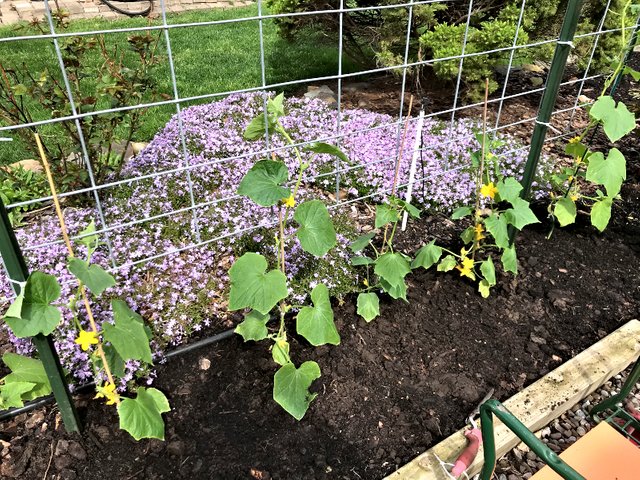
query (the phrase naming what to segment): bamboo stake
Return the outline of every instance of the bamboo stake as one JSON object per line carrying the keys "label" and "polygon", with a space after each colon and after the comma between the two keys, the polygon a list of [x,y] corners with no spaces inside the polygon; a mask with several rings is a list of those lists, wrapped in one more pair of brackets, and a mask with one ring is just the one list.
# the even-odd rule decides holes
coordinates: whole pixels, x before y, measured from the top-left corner
{"label": "bamboo stake", "polygon": [[[52,195],[55,208],[61,229],[62,235],[70,257],[75,257],[74,251],[70,241],[54,181],[51,172],[50,167],[39,136],[36,132],[34,135],[38,149]],[[86,290],[82,282],[78,279],[79,288],[87,314],[92,332],[98,337],[98,329],[92,311]],[[102,346],[102,342],[99,341],[97,345],[98,353],[103,365],[109,383],[115,385],[115,383]],[[120,399],[116,397],[116,404],[120,404]]]}

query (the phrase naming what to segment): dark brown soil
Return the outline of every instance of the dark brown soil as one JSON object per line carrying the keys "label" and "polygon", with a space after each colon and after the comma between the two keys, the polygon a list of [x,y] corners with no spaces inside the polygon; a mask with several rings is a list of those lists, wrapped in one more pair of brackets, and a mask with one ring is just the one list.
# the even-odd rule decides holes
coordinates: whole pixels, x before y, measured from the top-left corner
{"label": "dark brown soil", "polygon": [[[320,394],[301,423],[292,419],[271,400],[271,377],[275,369],[264,344],[244,344],[236,337],[211,347],[175,358],[160,368],[156,386],[166,392],[174,410],[166,416],[167,440],[135,442],[118,429],[115,411],[94,401],[83,402],[81,410],[87,426],[83,435],[65,434],[52,407],[3,423],[1,438],[6,442],[1,474],[27,479],[42,478],[50,461],[49,478],[188,479],[379,479],[462,426],[466,415],[491,387],[498,399],[505,399],[631,318],[637,318],[640,301],[640,191],[637,177],[624,186],[624,202],[616,210],[613,226],[601,236],[582,221],[572,229],[556,230],[548,241],[548,224],[527,230],[519,239],[520,275],[501,277],[493,295],[485,301],[459,275],[420,271],[410,277],[409,303],[382,301],[382,316],[368,325],[356,316],[352,297],[337,308],[336,320],[343,338],[340,347],[311,348],[293,338],[294,362],[315,359],[324,372],[313,388]],[[434,235],[446,240],[452,232],[446,220],[430,218],[416,224],[398,240],[401,247],[410,251]],[[199,368],[202,357],[212,362],[208,370]]]}
{"label": "dark brown soil", "polygon": [[[520,272],[517,277],[501,275],[490,299],[482,300],[472,284],[455,274],[418,271],[410,276],[409,302],[383,300],[381,317],[368,324],[356,316],[353,297],[336,306],[336,321],[342,336],[341,346],[310,348],[297,338],[292,339],[293,361],[316,360],[322,368],[322,376],[313,386],[319,394],[303,421],[297,423],[273,402],[271,391],[275,367],[264,344],[243,344],[238,337],[173,359],[159,368],[155,386],[165,392],[174,410],[166,415],[167,441],[134,441],[118,428],[115,411],[85,396],[79,403],[86,429],[81,435],[65,434],[56,407],[47,407],[2,423],[0,429],[1,477],[28,479],[225,479],[380,479],[464,425],[465,416],[492,387],[502,401],[640,313],[640,166],[637,136],[622,146],[630,163],[622,202],[616,204],[612,224],[604,234],[598,234],[581,214],[577,225],[563,230],[556,228],[549,240],[547,222],[526,230],[518,240]],[[398,236],[398,246],[409,253],[434,236],[455,248],[457,232],[447,219],[430,217],[411,225],[407,233]],[[538,217],[545,217],[542,205]]]}

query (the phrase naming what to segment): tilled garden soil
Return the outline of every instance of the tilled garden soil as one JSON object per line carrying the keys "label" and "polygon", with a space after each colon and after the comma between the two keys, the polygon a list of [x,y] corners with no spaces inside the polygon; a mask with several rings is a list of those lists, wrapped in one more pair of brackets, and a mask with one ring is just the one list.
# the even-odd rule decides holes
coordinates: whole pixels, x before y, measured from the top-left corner
{"label": "tilled garden soil", "polygon": [[[520,275],[501,275],[490,299],[483,300],[472,285],[453,272],[416,271],[409,278],[409,302],[382,300],[380,317],[368,324],[356,316],[353,297],[336,306],[336,320],[343,342],[337,347],[309,348],[300,338],[292,338],[292,357],[297,364],[311,358],[320,364],[323,376],[312,386],[319,394],[304,419],[298,423],[272,401],[272,378],[275,368],[265,344],[242,343],[239,336],[172,359],[159,368],[155,386],[165,392],[174,410],[166,415],[167,429],[166,441],[135,441],[119,430],[114,409],[84,398],[80,405],[86,428],[82,435],[65,434],[56,411],[52,406],[2,423],[3,478],[98,479],[380,479],[464,425],[464,417],[492,387],[502,401],[629,320],[637,317],[640,298],[640,191],[636,164],[629,170],[633,179],[623,189],[624,202],[615,207],[613,223],[605,234],[597,234],[582,215],[577,227],[556,230],[548,241],[549,224],[527,229],[518,240]],[[399,237],[398,247],[410,252],[434,236],[455,248],[454,230],[449,220],[431,217],[420,221]]]}

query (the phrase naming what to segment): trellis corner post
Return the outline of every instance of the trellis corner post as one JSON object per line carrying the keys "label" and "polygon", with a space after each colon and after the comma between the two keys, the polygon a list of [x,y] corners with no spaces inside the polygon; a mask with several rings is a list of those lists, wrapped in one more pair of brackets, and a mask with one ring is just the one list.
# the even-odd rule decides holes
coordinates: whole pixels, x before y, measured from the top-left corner
{"label": "trellis corner post", "polygon": [[[66,430],[70,432],[80,432],[80,422],[58,356],[51,338],[40,334],[32,338],[44,367],[55,398],[61,413]],[[0,253],[6,269],[7,274],[12,282],[12,286],[16,295],[20,292],[20,283],[25,282],[29,274],[25,261],[10,223],[7,212],[3,203],[0,198]]]}
{"label": "trellis corner post", "polygon": [[533,133],[527,161],[521,183],[523,187],[520,196],[526,200],[529,195],[530,191],[549,125],[552,114],[557,98],[569,54],[573,46],[573,41],[584,0],[569,0],[547,80],[539,108]]}

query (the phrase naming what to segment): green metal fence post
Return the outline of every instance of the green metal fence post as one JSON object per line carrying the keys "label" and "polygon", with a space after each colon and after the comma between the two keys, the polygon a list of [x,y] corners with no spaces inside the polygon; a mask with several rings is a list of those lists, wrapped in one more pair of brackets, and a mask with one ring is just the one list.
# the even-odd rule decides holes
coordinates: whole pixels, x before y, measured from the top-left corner
{"label": "green metal fence post", "polygon": [[590,416],[596,421],[600,420],[597,415],[605,410],[615,408],[616,404],[625,400],[640,379],[640,358],[639,358],[628,376],[620,392],[617,394],[610,397],[593,407],[590,412]]}
{"label": "green metal fence post", "polygon": [[[53,393],[58,404],[66,430],[70,432],[80,432],[80,423],[58,356],[51,337],[40,335],[32,337],[52,388]],[[19,283],[25,282],[29,275],[27,267],[10,223],[4,204],[0,198],[0,252],[8,275],[11,280],[14,291],[19,295],[20,289]]]}
{"label": "green metal fence post", "polygon": [[585,478],[567,464],[540,440],[523,424],[497,400],[491,399],[480,406],[481,429],[484,448],[484,464],[480,476],[480,480],[491,480],[495,466],[496,456],[493,422],[493,414],[497,417],[527,445],[545,463],[565,480],[585,480]]}
{"label": "green metal fence post", "polygon": [[582,6],[584,0],[569,0],[562,27],[556,47],[542,99],[540,105],[532,138],[527,162],[521,183],[523,187],[521,197],[525,199],[529,196],[531,185],[533,181],[553,110],[555,105],[561,82],[576,30]]}

